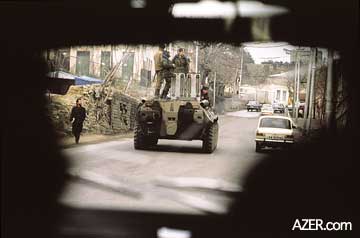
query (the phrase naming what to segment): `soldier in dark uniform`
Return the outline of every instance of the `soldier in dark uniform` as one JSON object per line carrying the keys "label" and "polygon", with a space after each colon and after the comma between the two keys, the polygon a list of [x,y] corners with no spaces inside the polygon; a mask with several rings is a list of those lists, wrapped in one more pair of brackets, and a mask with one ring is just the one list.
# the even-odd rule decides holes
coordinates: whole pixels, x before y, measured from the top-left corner
{"label": "soldier in dark uniform", "polygon": [[[80,134],[82,130],[83,126],[83,123],[86,117],[86,113],[85,108],[82,107],[80,98],[79,97],[76,101],[76,106],[75,106],[72,108],[70,118],[70,122],[72,122],[72,133],[73,133],[75,137],[75,141],[78,145],[79,142]],[[73,120],[74,118],[74,122]]]}
{"label": "soldier in dark uniform", "polygon": [[209,94],[209,85],[207,84],[203,85],[202,84],[201,90],[200,101],[208,101],[208,104],[210,108],[212,105],[212,101]]}
{"label": "soldier in dark uniform", "polygon": [[179,48],[177,53],[172,60],[172,63],[175,64],[175,68],[174,72],[177,73],[183,73],[188,74],[189,72],[189,67],[190,59],[185,55],[184,50],[183,48]]}
{"label": "soldier in dark uniform", "polygon": [[208,100],[210,103],[209,92],[209,86],[206,84],[202,86],[201,91],[201,100]]}
{"label": "soldier in dark uniform", "polygon": [[162,60],[161,62],[163,70],[162,71],[162,78],[165,79],[165,85],[163,90],[161,94],[161,98],[165,99],[167,95],[171,86],[171,78],[174,77],[174,70],[175,66],[170,60],[170,54],[168,51],[164,51],[163,54]]}

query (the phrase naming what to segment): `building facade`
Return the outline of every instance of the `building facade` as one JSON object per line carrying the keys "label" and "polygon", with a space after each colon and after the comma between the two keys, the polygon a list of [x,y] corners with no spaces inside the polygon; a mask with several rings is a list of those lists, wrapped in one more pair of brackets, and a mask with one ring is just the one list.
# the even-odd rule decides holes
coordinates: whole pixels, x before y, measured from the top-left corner
{"label": "building facade", "polygon": [[[101,79],[105,79],[107,74],[118,64],[121,64],[115,74],[115,78],[119,81],[127,82],[132,81],[137,81],[144,86],[149,86],[149,83],[155,73],[154,62],[154,54],[158,51],[158,46],[154,45],[101,45],[99,46],[74,46],[69,48],[59,49],[47,51],[46,56],[49,63],[50,71],[60,71],[70,73],[79,76],[87,76]],[[176,42],[168,45],[166,49],[170,51],[171,58],[174,57],[180,47],[184,49],[186,54],[190,60],[190,72],[194,72],[196,67],[196,45],[192,42]]]}
{"label": "building facade", "polygon": [[108,45],[106,46],[88,46],[72,47],[70,48],[69,63],[70,72],[77,75],[85,75],[97,78],[105,79],[106,76],[115,65],[120,64],[119,68],[115,74],[115,77],[124,81],[134,80],[141,81],[141,77],[149,76],[154,74],[153,57],[158,47],[143,45],[134,46],[118,45],[116,46]]}
{"label": "building facade", "polygon": [[285,105],[288,105],[289,97],[289,92],[287,87],[282,85],[270,84],[271,85],[268,84],[264,85],[259,85],[255,87],[256,86],[245,85],[240,87],[240,99],[246,101],[255,100],[261,103],[271,104],[274,103],[281,103]]}

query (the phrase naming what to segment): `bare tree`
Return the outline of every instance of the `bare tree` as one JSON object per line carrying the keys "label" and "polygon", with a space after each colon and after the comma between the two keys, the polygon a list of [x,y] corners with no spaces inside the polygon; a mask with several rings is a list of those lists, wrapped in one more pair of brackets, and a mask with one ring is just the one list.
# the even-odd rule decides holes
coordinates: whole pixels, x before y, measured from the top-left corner
{"label": "bare tree", "polygon": [[[199,67],[200,71],[205,77],[214,72],[218,73],[217,74],[217,80],[223,83],[229,87],[234,87],[234,82],[239,78],[240,61],[241,57],[240,48],[241,47],[233,45],[220,43],[200,43],[199,60]],[[254,62],[249,53],[245,51],[244,56],[244,64]]]}

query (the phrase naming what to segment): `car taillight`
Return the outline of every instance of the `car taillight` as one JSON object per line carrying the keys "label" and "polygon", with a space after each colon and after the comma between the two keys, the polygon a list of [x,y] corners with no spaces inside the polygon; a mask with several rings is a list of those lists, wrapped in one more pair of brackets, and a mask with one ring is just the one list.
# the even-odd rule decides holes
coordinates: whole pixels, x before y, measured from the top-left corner
{"label": "car taillight", "polygon": [[257,132],[256,135],[259,136],[266,136],[264,135],[266,134],[262,133]]}
{"label": "car taillight", "polygon": [[292,135],[286,135],[285,138],[288,139],[293,139],[295,137]]}

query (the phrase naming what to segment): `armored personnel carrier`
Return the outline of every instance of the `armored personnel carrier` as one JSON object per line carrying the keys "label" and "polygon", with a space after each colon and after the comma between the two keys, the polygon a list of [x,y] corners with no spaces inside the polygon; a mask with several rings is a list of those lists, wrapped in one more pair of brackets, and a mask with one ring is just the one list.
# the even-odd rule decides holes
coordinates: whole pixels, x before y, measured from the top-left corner
{"label": "armored personnel carrier", "polygon": [[206,153],[211,153],[217,148],[218,132],[218,117],[212,109],[208,100],[200,100],[200,74],[187,74],[179,73],[171,80],[170,98],[162,99],[142,100],[137,109],[136,123],[134,137],[134,145],[135,149],[148,149],[156,145],[159,139],[188,140],[202,140],[202,150]]}

